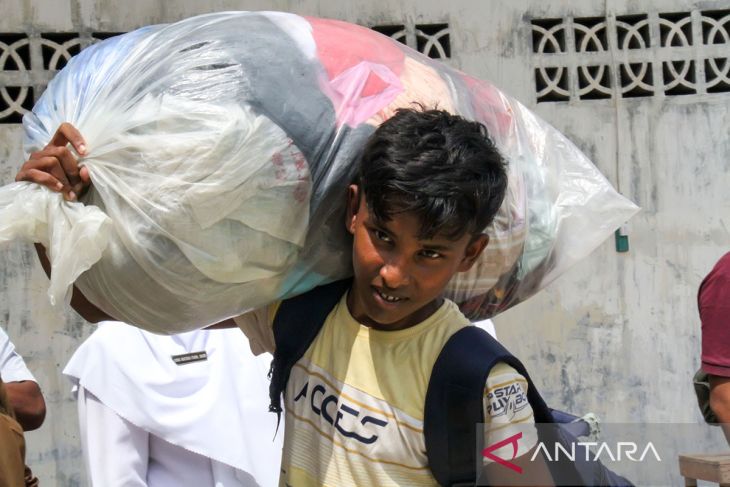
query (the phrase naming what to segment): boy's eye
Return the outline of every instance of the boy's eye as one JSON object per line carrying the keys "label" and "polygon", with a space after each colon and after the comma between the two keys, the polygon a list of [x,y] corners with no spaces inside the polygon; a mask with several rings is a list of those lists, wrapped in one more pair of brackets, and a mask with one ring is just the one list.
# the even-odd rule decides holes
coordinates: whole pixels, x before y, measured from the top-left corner
{"label": "boy's eye", "polygon": [[389,235],[382,231],[374,228],[373,232],[376,238],[381,241],[390,243],[392,240]]}
{"label": "boy's eye", "polygon": [[422,250],[420,254],[428,259],[437,259],[443,256],[438,252],[431,250]]}

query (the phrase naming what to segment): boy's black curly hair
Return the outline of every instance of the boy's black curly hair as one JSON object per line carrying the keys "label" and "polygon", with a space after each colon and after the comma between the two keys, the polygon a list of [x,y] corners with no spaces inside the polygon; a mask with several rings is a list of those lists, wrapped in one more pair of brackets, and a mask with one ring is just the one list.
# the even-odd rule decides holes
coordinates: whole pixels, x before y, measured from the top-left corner
{"label": "boy's black curly hair", "polygon": [[467,233],[479,234],[491,223],[503,200],[507,185],[506,163],[489,137],[486,128],[481,123],[470,121],[442,110],[399,109],[394,116],[383,123],[368,140],[359,164],[358,181],[368,207],[377,219],[386,222],[395,214],[402,212],[413,212],[421,219],[421,232],[418,238],[427,239],[439,234],[455,240]]}

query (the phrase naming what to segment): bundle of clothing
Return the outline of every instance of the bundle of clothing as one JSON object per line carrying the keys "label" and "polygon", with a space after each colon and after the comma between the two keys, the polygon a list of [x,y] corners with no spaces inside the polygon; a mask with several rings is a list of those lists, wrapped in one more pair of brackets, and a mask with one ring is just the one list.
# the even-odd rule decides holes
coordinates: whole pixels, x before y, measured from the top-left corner
{"label": "bundle of clothing", "polygon": [[495,87],[427,57],[377,32],[349,23],[274,12],[231,12],[197,16],[173,24],[148,27],[100,42],[79,53],[55,78],[24,122],[27,153],[44,147],[62,121],[74,124],[86,139],[88,152],[80,161],[91,172],[92,188],[79,203],[70,203],[37,184],[15,183],[0,189],[0,241],[22,237],[46,245],[52,262],[51,302],[62,302],[74,282],[93,303],[111,316],[155,332],[178,333],[213,323],[351,274],[350,247],[344,224],[345,193],[364,143],[377,127],[400,107],[438,108],[483,123],[509,164],[509,190],[497,217],[486,230],[491,240],[477,265],[448,284],[448,294],[471,319],[485,319],[529,297],[593,249],[638,209],[615,191],[591,162],[563,135]]}

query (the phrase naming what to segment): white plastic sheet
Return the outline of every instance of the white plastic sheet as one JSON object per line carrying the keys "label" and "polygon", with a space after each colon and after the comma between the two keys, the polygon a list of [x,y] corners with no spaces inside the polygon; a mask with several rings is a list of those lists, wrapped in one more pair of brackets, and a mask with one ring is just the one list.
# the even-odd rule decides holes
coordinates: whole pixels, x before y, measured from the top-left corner
{"label": "white plastic sheet", "polygon": [[49,297],[61,303],[73,281],[93,303],[116,318],[156,332],[177,333],[201,327],[351,274],[349,239],[344,226],[345,186],[351,180],[359,151],[375,128],[398,108],[418,102],[427,107],[437,107],[483,122],[510,165],[508,194],[495,222],[487,229],[492,241],[471,272],[455,276],[447,292],[471,318],[486,318],[530,296],[592,250],[638,209],[617,193],[591,163],[568,139],[496,88],[421,55],[373,31],[347,23],[270,12],[208,14],[168,25],[149,27],[101,42],[82,51],[58,74],[24,122],[27,153],[44,147],[62,121],[72,122],[87,139],[88,155],[80,160],[89,170],[93,185],[81,203],[69,203],[44,188],[19,182],[0,189],[0,241],[23,237],[47,246],[53,267]]}

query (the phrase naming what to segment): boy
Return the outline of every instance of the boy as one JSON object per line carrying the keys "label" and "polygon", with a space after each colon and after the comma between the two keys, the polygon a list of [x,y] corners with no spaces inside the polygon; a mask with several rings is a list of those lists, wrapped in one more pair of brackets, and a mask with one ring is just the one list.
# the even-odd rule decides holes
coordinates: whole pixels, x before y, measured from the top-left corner
{"label": "boy", "polygon": [[[482,230],[490,223],[502,203],[507,181],[503,160],[487,135],[484,126],[441,111],[401,110],[377,129],[364,149],[356,184],[349,186],[346,227],[353,236],[353,281],[348,291],[330,313],[310,348],[292,369],[285,391],[286,429],[282,481],[287,485],[433,485],[435,481],[428,468],[423,435],[424,403],[431,370],[442,347],[454,332],[470,324],[453,303],[442,298],[444,288],[455,273],[469,270],[489,242]],[[508,429],[493,426],[533,421],[524,379],[504,363],[494,368],[486,384],[484,400],[485,416],[492,426],[486,445],[509,437]],[[274,351],[271,327],[277,308],[276,304],[265,311],[237,317],[238,325],[265,350]],[[521,444],[514,456],[520,457],[536,442],[535,437]],[[537,463],[535,477],[550,482],[543,465]],[[496,391],[510,391],[504,403],[493,399]],[[511,460],[513,453],[506,450],[497,455]],[[495,468],[492,480],[502,471]]]}
{"label": "boy", "polygon": [[[460,328],[471,325],[454,304],[441,296],[446,285],[456,273],[469,270],[488,243],[488,236],[482,233],[501,205],[507,182],[504,162],[482,125],[438,110],[401,110],[377,129],[364,149],[357,182],[348,188],[346,229],[353,235],[353,282],[329,315],[308,350],[292,369],[285,390],[286,427],[281,485],[377,486],[392,485],[437,485],[428,465],[423,434],[424,402],[432,367],[445,342]],[[510,424],[534,422],[532,411],[526,400],[526,380],[507,364],[498,364],[491,372],[484,387],[484,418],[489,425],[486,446],[511,437]],[[48,185],[73,199],[85,181],[66,153],[35,155],[44,174],[57,174],[52,178],[31,178],[32,161],[28,161],[17,177]],[[235,319],[256,349],[274,351],[272,325],[279,304]],[[493,453],[525,468],[522,482],[552,482],[543,461],[529,462],[527,452],[536,442],[536,433],[531,432],[514,452],[511,444]],[[83,139],[66,125],[56,142],[71,142],[79,151]],[[491,485],[509,481],[509,470],[499,466],[490,470]],[[73,173],[64,181],[63,176],[69,166]]]}

